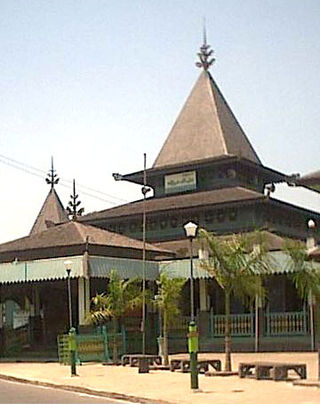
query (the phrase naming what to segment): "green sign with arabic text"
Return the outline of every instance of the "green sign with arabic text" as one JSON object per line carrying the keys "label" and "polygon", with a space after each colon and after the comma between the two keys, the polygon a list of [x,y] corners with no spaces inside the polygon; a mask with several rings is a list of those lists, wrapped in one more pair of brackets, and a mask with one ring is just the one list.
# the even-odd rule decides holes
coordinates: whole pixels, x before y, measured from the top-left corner
{"label": "green sign with arabic text", "polygon": [[196,188],[196,171],[187,171],[189,172],[184,172],[176,174],[166,175],[165,178],[165,193],[174,193],[197,189]]}

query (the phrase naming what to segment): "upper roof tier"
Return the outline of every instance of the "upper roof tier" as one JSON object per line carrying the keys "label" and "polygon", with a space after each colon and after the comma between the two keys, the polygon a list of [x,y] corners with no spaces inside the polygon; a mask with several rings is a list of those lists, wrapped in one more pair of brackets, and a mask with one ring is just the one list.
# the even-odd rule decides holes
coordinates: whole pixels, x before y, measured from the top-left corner
{"label": "upper roof tier", "polygon": [[166,140],[160,152],[153,165],[153,168],[159,168],[174,164],[183,164],[189,162],[221,156],[233,155],[245,158],[258,164],[262,163],[223,96],[208,70],[204,69],[201,73]]}
{"label": "upper roof tier", "polygon": [[49,192],[41,209],[34,223],[30,232],[30,236],[48,229],[50,227],[62,222],[67,222],[69,219],[66,211],[62,204],[58,195],[53,187],[52,187]]}

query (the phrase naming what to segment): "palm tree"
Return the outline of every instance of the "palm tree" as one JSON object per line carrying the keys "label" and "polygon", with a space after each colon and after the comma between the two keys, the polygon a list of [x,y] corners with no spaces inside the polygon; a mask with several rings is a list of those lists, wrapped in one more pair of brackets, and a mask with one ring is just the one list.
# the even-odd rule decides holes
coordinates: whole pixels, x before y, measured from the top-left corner
{"label": "palm tree", "polygon": [[266,255],[266,250],[261,233],[257,232],[248,234],[239,234],[224,238],[218,237],[204,229],[200,229],[199,233],[200,241],[207,246],[209,254],[209,259],[201,260],[200,266],[207,271],[217,282],[224,292],[225,302],[225,371],[231,371],[231,347],[230,312],[230,300],[232,296],[239,297],[247,304],[252,304],[254,300],[257,296],[263,299],[265,295],[265,290],[262,285],[262,281],[261,274],[267,273],[269,269],[269,262]]}
{"label": "palm tree", "polygon": [[111,318],[113,322],[113,330],[114,334],[113,339],[113,362],[115,365],[118,361],[117,355],[118,353],[117,334],[119,327],[119,325],[125,314],[142,305],[142,295],[140,282],[136,279],[126,280],[121,279],[116,271],[112,270],[110,274],[109,281],[106,292],[101,294],[97,294],[91,301],[91,308],[88,320],[91,324],[100,325],[107,323]]}
{"label": "palm tree", "polygon": [[314,297],[318,299],[320,298],[320,274],[319,267],[315,266],[314,262],[310,260],[304,243],[300,241],[287,239],[285,243],[285,250],[290,258],[287,262],[287,272],[292,273],[290,277],[301,299],[307,301],[310,299],[309,309],[310,313],[311,348],[314,349],[314,319],[313,321],[314,313],[312,301]]}
{"label": "palm tree", "polygon": [[286,240],[285,245],[285,250],[289,256],[291,260],[288,260],[288,272],[292,273],[291,278],[297,290],[299,295],[302,299],[307,300],[311,292],[315,296],[320,296],[320,272],[315,266],[313,261],[310,261],[305,245],[303,242],[295,240]]}
{"label": "palm tree", "polygon": [[163,324],[162,323],[163,337],[163,349],[164,365],[168,365],[169,361],[168,352],[168,330],[170,323],[171,325],[180,313],[178,305],[179,300],[181,293],[182,288],[186,281],[185,279],[179,278],[169,278],[165,272],[162,272],[158,281],[157,280],[158,288],[158,293],[157,298],[155,301],[155,305],[160,311]]}

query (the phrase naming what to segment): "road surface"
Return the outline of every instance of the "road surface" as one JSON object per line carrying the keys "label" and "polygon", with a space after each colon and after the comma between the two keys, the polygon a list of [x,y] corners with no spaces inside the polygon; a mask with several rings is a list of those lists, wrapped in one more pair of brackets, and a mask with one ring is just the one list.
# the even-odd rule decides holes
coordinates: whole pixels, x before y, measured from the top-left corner
{"label": "road surface", "polygon": [[85,394],[38,386],[2,380],[0,380],[0,404],[29,404],[33,403],[40,404],[116,404],[129,403],[121,400],[114,400],[101,397],[96,397]]}

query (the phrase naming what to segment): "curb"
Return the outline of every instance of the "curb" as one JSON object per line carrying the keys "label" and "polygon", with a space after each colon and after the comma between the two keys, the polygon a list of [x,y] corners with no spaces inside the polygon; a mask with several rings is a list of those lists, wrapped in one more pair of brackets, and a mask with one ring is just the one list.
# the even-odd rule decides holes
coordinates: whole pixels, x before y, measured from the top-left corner
{"label": "curb", "polygon": [[312,387],[316,387],[320,388],[320,381],[314,380],[297,380],[293,382],[294,387],[295,386]]}
{"label": "curb", "polygon": [[48,382],[44,382],[33,380],[21,378],[19,377],[0,374],[0,379],[10,381],[39,386],[54,388],[62,390],[75,392],[85,394],[113,399],[126,401],[134,403],[147,404],[177,404],[177,403],[156,399],[151,399],[137,396],[133,396],[120,393],[96,390],[84,387],[69,385],[62,385]]}

